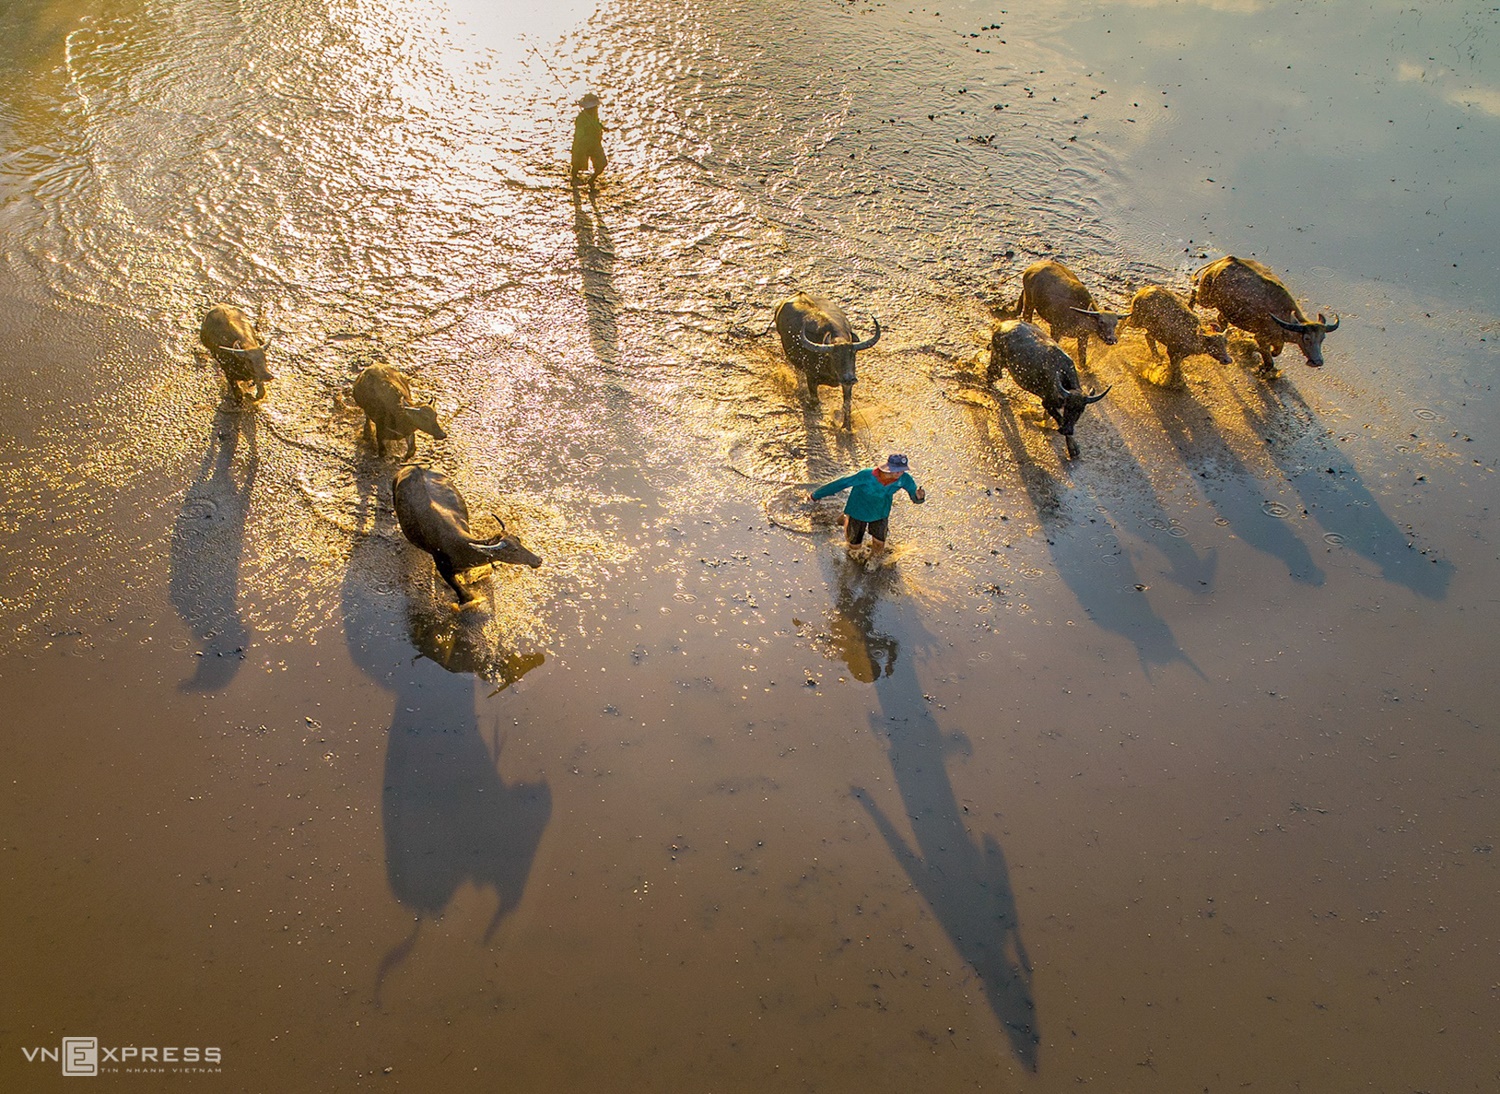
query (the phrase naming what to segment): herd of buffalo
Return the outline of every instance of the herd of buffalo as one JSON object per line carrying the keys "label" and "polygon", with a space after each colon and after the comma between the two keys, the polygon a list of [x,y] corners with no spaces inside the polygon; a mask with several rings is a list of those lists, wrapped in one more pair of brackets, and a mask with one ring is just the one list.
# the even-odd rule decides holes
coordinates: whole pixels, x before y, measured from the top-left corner
{"label": "herd of buffalo", "polygon": [[[1069,268],[1053,260],[1036,262],[1023,273],[1021,297],[993,331],[986,380],[993,386],[1007,370],[1018,386],[1037,396],[1063,436],[1069,458],[1079,455],[1073,431],[1085,408],[1109,392],[1085,393],[1072,359],[1057,341],[1066,338],[1077,339],[1077,367],[1085,367],[1089,337],[1114,345],[1121,325],[1142,330],[1154,359],[1166,350],[1167,366],[1147,372],[1148,379],[1165,386],[1181,386],[1183,358],[1203,353],[1228,364],[1227,329],[1231,325],[1253,336],[1264,375],[1274,372],[1274,360],[1290,340],[1302,350],[1309,366],[1321,366],[1323,337],[1338,328],[1339,318],[1309,320],[1287,288],[1265,265],[1228,255],[1198,269],[1187,301],[1165,288],[1150,285],[1136,292],[1126,315],[1098,310],[1089,291]],[[393,477],[393,500],[398,523],[407,539],[433,556],[436,569],[464,605],[478,599],[458,578],[463,572],[499,562],[540,567],[542,560],[509,534],[497,515],[500,534],[481,539],[472,532],[466,499],[445,474],[408,462]],[[842,308],[822,296],[799,292],[777,305],[773,321],[789,364],[804,377],[810,398],[823,386],[843,388],[843,429],[850,429],[856,352],[875,346],[882,332],[876,319],[870,337],[858,340]],[[353,385],[353,397],[365,415],[364,437],[383,456],[387,442],[407,440],[406,460],[415,457],[417,431],[445,439],[432,400],[414,403],[406,378],[388,364],[365,367]],[[242,403],[248,385],[261,400],[272,375],[264,353],[271,340],[261,336],[243,310],[222,304],[207,312],[199,337],[225,373],[231,398]],[[1218,310],[1218,323],[1200,322],[1195,306]],[[1031,321],[1036,317],[1046,321],[1050,334]]]}

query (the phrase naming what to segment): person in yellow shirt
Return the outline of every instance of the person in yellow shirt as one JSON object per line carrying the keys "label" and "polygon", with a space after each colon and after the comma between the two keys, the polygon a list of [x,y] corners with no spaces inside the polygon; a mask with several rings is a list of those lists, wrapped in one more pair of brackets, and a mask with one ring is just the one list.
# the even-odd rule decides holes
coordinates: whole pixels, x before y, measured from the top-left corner
{"label": "person in yellow shirt", "polygon": [[582,108],[575,119],[574,135],[571,150],[571,180],[574,185],[578,185],[580,173],[588,166],[592,165],[593,173],[589,179],[590,184],[596,181],[605,168],[607,162],[602,143],[602,135],[606,130],[598,115],[599,97],[591,92],[585,94],[577,104]]}

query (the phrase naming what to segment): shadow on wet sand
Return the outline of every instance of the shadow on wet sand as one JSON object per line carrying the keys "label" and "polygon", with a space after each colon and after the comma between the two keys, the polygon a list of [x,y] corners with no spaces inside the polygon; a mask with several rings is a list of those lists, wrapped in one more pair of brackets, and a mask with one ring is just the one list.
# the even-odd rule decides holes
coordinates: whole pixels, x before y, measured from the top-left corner
{"label": "shadow on wet sand", "polygon": [[[258,465],[255,412],[220,410],[212,417],[207,448],[196,479],[187,490],[175,523],[170,548],[170,596],[175,609],[201,646],[194,675],[178,686],[184,692],[213,692],[228,686],[241,667],[250,636],[238,608],[239,581],[246,527]],[[245,441],[247,453],[237,465],[240,441]]]}
{"label": "shadow on wet sand", "polygon": [[[1094,624],[1133,643],[1144,671],[1181,662],[1201,678],[1204,674],[1179,645],[1169,625],[1137,591],[1146,585],[1123,550],[1112,552],[1107,566],[1086,535],[1074,528],[1065,499],[1074,486],[1060,480],[1030,454],[1019,420],[1006,393],[994,394],[995,411],[969,404],[981,450],[999,455],[1006,452],[1043,527],[1057,572]],[[1083,461],[1107,449],[1113,475],[1134,485],[1124,496],[1146,498],[1155,496],[1149,481],[1105,416],[1100,412],[1084,418],[1089,430],[1081,442]],[[1177,582],[1202,585],[1215,566],[1185,546],[1168,548]],[[1008,477],[1003,459],[991,470],[1001,479]],[[1062,442],[1054,430],[1044,426],[1048,441]],[[1135,518],[1121,513],[1122,522],[1128,524]]]}
{"label": "shadow on wet sand", "polygon": [[1195,475],[1198,488],[1239,539],[1251,547],[1283,562],[1292,581],[1314,587],[1323,586],[1325,575],[1293,528],[1275,516],[1281,510],[1268,498],[1259,478],[1235,451],[1233,446],[1218,428],[1212,413],[1186,392],[1165,389],[1146,381],[1133,366],[1122,370],[1135,381],[1162,430],[1178,454],[1184,468]]}
{"label": "shadow on wet sand", "polygon": [[618,296],[613,283],[614,245],[599,211],[593,188],[588,188],[586,195],[575,185],[572,193],[577,255],[581,274],[590,343],[596,357],[607,366],[619,366],[619,339],[617,321]]}
{"label": "shadow on wet sand", "polygon": [[900,651],[899,641],[895,636],[878,629],[875,616],[881,597],[881,589],[889,580],[885,573],[866,574],[855,559],[846,559],[838,566],[836,603],[828,613],[829,643],[834,653],[845,663],[853,677],[863,683],[870,683],[893,673]]}
{"label": "shadow on wet sand", "polygon": [[1267,453],[1302,499],[1303,507],[1326,531],[1325,540],[1361,555],[1380,567],[1382,577],[1434,602],[1445,600],[1456,568],[1448,560],[1428,557],[1413,547],[1412,539],[1385,513],[1353,465],[1335,445],[1323,444],[1315,456],[1304,451],[1307,444],[1330,433],[1296,387],[1283,382],[1258,386],[1254,403],[1243,406],[1247,417],[1265,441]]}
{"label": "shadow on wet sand", "polygon": [[385,468],[370,462],[355,470],[361,496],[356,526],[362,530],[352,552],[342,594],[346,639],[353,660],[372,680],[393,692],[395,699],[387,740],[382,807],[388,881],[393,897],[416,917],[410,934],[392,946],[376,969],[374,995],[378,1006],[386,981],[415,949],[423,921],[441,916],[465,881],[493,893],[497,907],[481,939],[486,944],[522,897],[540,841],[552,814],[551,790],[545,782],[505,782],[497,768],[503,741],[496,729],[486,741],[476,708],[476,677],[489,682],[493,696],[542,663],[544,655],[497,650],[485,627],[489,615],[483,608],[455,612],[434,588],[434,569],[427,554],[408,548],[393,529]]}
{"label": "shadow on wet sand", "polygon": [[[836,647],[857,679],[873,684],[879,705],[870,715],[870,727],[887,750],[904,813],[910,820],[917,846],[911,846],[868,789],[857,785],[850,788],[959,954],[982,983],[990,1009],[1003,1028],[1013,1056],[1028,1070],[1037,1071],[1040,1039],[1032,985],[1033,969],[1020,934],[1019,917],[1006,859],[997,841],[987,833],[969,833],[944,764],[948,753],[971,751],[962,731],[945,732],[924,697],[912,656],[900,657],[900,639],[876,627],[878,604],[900,588],[899,571],[887,568],[869,575],[839,552],[836,560],[838,589]],[[934,642],[915,620],[903,620],[901,631],[910,646],[926,648]]]}

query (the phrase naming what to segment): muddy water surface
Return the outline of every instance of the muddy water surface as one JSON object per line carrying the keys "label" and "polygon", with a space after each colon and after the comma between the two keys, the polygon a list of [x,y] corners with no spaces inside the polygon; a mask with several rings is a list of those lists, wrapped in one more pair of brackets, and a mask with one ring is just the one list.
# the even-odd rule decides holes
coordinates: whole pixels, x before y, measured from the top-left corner
{"label": "muddy water surface", "polygon": [[[1492,1090],[1498,1081],[1493,683],[1496,276],[1497,15],[1456,5],[1132,4],[1009,12],[993,5],[729,4],[234,3],[36,2],[0,14],[0,171],[3,626],[5,894],[0,1086],[47,1090],[62,1072],[28,1051],[91,1035],[103,1046],[217,1046],[216,1073],[135,1077],[106,1057],[104,1079],[145,1089],[729,1089]],[[1073,462],[1032,396],[984,381],[989,325],[1037,257],[1067,261],[1109,309],[1231,251],[1278,268],[1307,308],[1342,316],[1316,372],[1290,347],[1274,380],[1256,376],[1240,338],[1231,365],[1191,357],[1183,390],[1156,387],[1140,334],[1089,347],[1085,384],[1110,394],[1083,417]],[[417,448],[466,490],[483,531],[497,515],[547,562],[479,581],[484,606],[464,613],[395,526],[388,484],[401,459],[364,446],[350,381],[372,361],[397,365],[436,400],[450,437]],[[840,431],[835,392],[809,401],[767,330],[775,302],[802,286],[833,295],[880,344],[861,355],[852,432]],[[928,504],[896,504],[892,564],[870,573],[843,558],[828,509],[800,505],[798,491],[893,452],[909,452]],[[259,407],[234,408],[195,331],[216,301],[243,306],[273,335],[274,384]],[[574,98],[601,92],[611,166],[598,188],[569,190],[564,159]]]}

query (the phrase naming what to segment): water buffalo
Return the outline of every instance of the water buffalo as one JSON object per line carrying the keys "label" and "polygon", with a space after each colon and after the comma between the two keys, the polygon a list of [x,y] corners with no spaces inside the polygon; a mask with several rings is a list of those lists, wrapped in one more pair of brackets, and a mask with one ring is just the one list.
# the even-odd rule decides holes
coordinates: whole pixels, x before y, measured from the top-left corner
{"label": "water buffalo", "polygon": [[226,376],[229,392],[237,403],[243,400],[242,384],[255,384],[254,400],[258,401],[265,396],[265,383],[276,378],[266,365],[264,350],[270,345],[270,338],[261,339],[245,312],[233,306],[221,304],[211,309],[203,319],[200,329],[200,340],[219,364]]}
{"label": "water buffalo", "polygon": [[1225,256],[1199,269],[1194,278],[1194,290],[1188,304],[1218,309],[1221,323],[1238,327],[1252,334],[1261,355],[1263,373],[1275,372],[1274,360],[1288,340],[1294,342],[1303,350],[1308,366],[1320,367],[1324,364],[1321,347],[1325,335],[1337,329],[1340,321],[1336,314],[1330,324],[1320,312],[1316,323],[1308,320],[1285,285],[1264,265],[1254,260]]}
{"label": "water buffalo", "polygon": [[780,337],[783,350],[790,364],[805,377],[809,394],[815,400],[819,386],[841,386],[843,391],[843,429],[850,430],[852,386],[856,381],[856,353],[874,346],[882,335],[878,319],[873,319],[874,333],[867,339],[857,342],[844,311],[825,298],[800,291],[777,305],[773,322]]}
{"label": "water buffalo", "polygon": [[1158,369],[1145,372],[1148,379],[1163,386],[1178,387],[1183,383],[1181,363],[1184,358],[1198,354],[1205,354],[1224,364],[1230,363],[1226,333],[1216,326],[1202,324],[1195,313],[1173,292],[1158,286],[1147,286],[1137,291],[1132,300],[1129,314],[1122,320],[1122,325],[1137,328],[1143,331],[1153,357],[1160,357],[1159,343],[1166,347],[1168,362],[1165,372]]}
{"label": "water buffalo", "polygon": [[353,397],[366,416],[364,435],[382,456],[386,442],[404,438],[409,442],[404,458],[411,459],[416,451],[415,433],[420,430],[441,441],[448,436],[438,422],[432,398],[420,404],[412,404],[409,383],[394,367],[374,363],[363,370],[353,384]]}
{"label": "water buffalo", "polygon": [[468,507],[462,495],[446,475],[417,465],[406,465],[399,470],[393,480],[394,506],[399,525],[410,542],[433,555],[437,571],[456,593],[462,606],[479,599],[460,585],[457,575],[464,571],[496,563],[526,565],[537,569],[543,561],[522,545],[517,537],[506,534],[504,522],[495,517],[501,528],[500,534],[486,539],[475,538],[471,533]]}
{"label": "water buffalo", "polygon": [[1096,394],[1085,394],[1081,389],[1074,363],[1064,350],[1037,326],[1022,321],[1009,320],[1001,323],[993,332],[987,382],[993,386],[1007,369],[1019,386],[1041,398],[1044,410],[1054,419],[1064,437],[1068,456],[1075,459],[1080,452],[1073,438],[1074,427],[1086,407],[1104,398],[1110,387]]}
{"label": "water buffalo", "polygon": [[1087,338],[1094,334],[1107,345],[1116,345],[1120,315],[1096,310],[1091,294],[1073,272],[1059,262],[1044,259],[1027,268],[1022,275],[1022,293],[1015,307],[1006,317],[1030,322],[1036,314],[1046,321],[1054,340],[1077,337],[1077,367],[1086,368]]}

